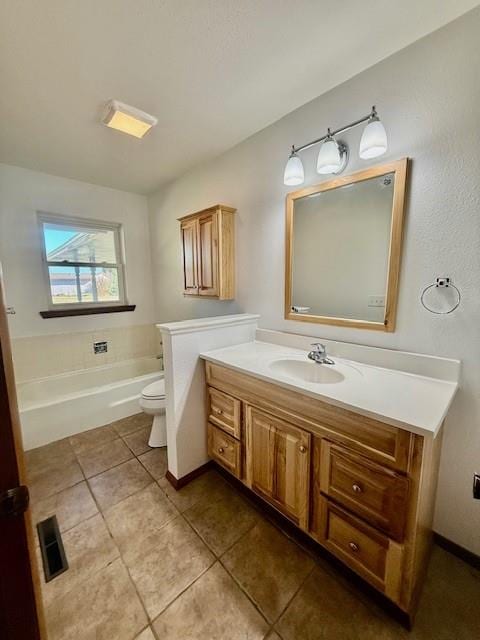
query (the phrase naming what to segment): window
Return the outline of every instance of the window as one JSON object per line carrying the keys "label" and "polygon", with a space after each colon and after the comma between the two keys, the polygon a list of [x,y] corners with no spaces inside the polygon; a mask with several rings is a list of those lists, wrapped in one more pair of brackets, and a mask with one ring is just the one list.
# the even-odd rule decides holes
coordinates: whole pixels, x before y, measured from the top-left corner
{"label": "window", "polygon": [[121,305],[126,303],[124,284],[124,268],[121,249],[121,228],[119,224],[39,214],[39,220],[43,245],[43,255],[45,275],[48,287],[49,308],[67,308]]}

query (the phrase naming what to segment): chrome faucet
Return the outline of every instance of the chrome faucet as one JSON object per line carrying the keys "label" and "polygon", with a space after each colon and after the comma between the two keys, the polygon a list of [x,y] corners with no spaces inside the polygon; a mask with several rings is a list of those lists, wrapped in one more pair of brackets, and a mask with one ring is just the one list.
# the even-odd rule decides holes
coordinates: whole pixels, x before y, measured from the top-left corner
{"label": "chrome faucet", "polygon": [[308,353],[308,358],[312,360],[318,364],[325,364],[332,365],[336,363],[326,355],[327,353],[325,345],[321,343],[312,343],[312,346],[316,348]]}

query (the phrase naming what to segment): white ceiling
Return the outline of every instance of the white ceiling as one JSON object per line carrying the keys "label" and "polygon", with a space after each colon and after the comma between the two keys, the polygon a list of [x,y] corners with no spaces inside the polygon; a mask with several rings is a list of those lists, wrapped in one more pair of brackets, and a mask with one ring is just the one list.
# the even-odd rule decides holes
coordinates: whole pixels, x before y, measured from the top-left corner
{"label": "white ceiling", "polygon": [[[147,194],[207,158],[220,153],[322,93],[476,6],[479,1],[459,0],[275,0],[2,0],[0,7],[0,161],[58,175]],[[113,97],[156,115],[160,123],[141,141],[99,125],[104,101]]]}

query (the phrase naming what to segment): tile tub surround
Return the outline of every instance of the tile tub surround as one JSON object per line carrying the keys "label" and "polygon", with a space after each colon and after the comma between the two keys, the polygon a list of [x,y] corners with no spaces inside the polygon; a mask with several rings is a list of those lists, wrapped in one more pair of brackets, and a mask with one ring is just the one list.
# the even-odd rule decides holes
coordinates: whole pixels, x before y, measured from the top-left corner
{"label": "tile tub surround", "polygon": [[[56,482],[55,470],[91,455],[96,461],[104,456],[97,451],[120,439],[127,444],[136,433],[136,447],[146,439],[147,417],[138,417],[89,432],[27,453],[27,467],[31,474],[50,466],[55,476],[47,484],[52,492],[48,497],[31,499],[34,522],[55,512],[58,516],[71,569],[48,584],[42,584],[50,640],[88,640],[106,638],[125,640],[290,640],[338,640],[356,637],[360,640],[444,640],[472,640],[479,626],[480,573],[440,548],[435,547],[414,630],[408,633],[336,570],[334,566],[299,546],[213,469],[177,492],[163,477],[157,480],[146,471],[149,483],[142,488],[130,484],[129,495],[114,504],[99,505],[92,490],[93,479],[82,478],[69,489]],[[113,467],[121,477],[127,462]],[[100,478],[113,469],[108,469],[95,477]],[[112,464],[106,455],[104,464]]]}
{"label": "tile tub surround", "polygon": [[[12,339],[12,348],[16,379],[17,383],[73,371],[85,369],[137,358],[161,355],[162,351],[159,332],[153,324],[62,334],[55,334],[16,338]],[[99,341],[108,341],[108,352],[104,354],[93,354],[93,343]]]}
{"label": "tile tub surround", "polygon": [[205,385],[204,370],[199,358],[200,351],[219,348],[234,344],[240,344],[254,339],[259,316],[252,314],[238,314],[188,320],[157,325],[161,333],[164,350],[167,436],[167,444],[169,453],[168,468],[169,472],[177,481],[208,462],[205,429],[198,426],[206,424],[205,401]]}

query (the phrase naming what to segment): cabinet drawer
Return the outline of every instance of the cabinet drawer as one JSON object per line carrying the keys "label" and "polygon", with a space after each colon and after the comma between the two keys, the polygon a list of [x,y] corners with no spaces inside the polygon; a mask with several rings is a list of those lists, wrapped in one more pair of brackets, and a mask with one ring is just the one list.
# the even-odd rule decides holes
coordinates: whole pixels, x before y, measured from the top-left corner
{"label": "cabinet drawer", "polygon": [[327,549],[367,580],[382,591],[386,592],[390,542],[388,538],[336,506],[324,497],[321,497],[322,522],[321,541]]}
{"label": "cabinet drawer", "polygon": [[375,463],[356,453],[323,439],[315,444],[320,446],[320,491],[347,508],[398,541],[403,540],[408,501],[408,482],[407,478]]}
{"label": "cabinet drawer", "polygon": [[208,419],[213,423],[221,428],[229,434],[240,440],[241,432],[241,401],[211,387],[208,387]]}
{"label": "cabinet drawer", "polygon": [[210,362],[206,362],[206,373],[207,383],[224,392],[232,395],[251,405],[259,408],[317,436],[322,436],[359,451],[382,465],[402,472],[408,469],[410,448],[412,435],[404,430],[335,406],[322,401],[282,387]]}
{"label": "cabinet drawer", "polygon": [[208,426],[208,455],[224,467],[234,475],[239,478],[241,477],[241,443],[217,427],[209,423]]}

